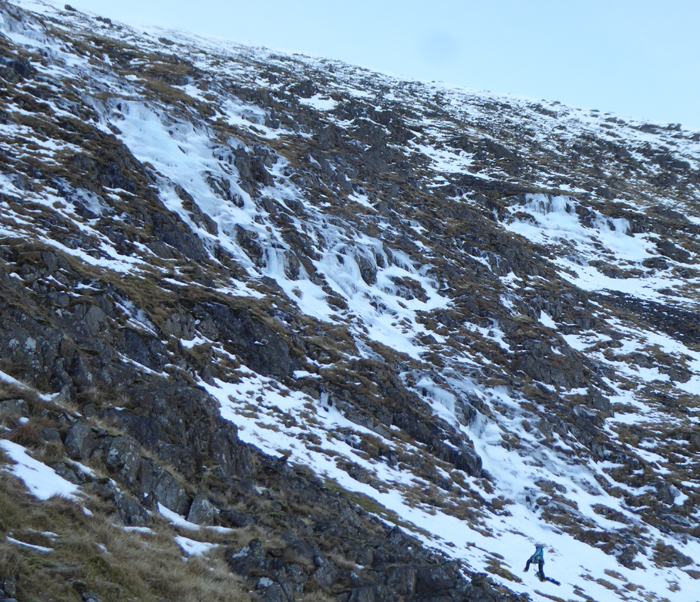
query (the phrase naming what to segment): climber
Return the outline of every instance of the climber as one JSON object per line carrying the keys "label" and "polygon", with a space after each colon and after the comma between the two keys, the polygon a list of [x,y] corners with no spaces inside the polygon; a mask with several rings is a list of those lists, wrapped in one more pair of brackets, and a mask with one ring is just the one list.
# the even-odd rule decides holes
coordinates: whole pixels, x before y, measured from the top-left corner
{"label": "climber", "polygon": [[544,544],[537,544],[535,553],[527,560],[526,565],[524,571],[527,572],[532,562],[536,562],[538,565],[538,570],[537,575],[540,580],[543,581],[547,579],[544,574],[543,570],[544,562]]}

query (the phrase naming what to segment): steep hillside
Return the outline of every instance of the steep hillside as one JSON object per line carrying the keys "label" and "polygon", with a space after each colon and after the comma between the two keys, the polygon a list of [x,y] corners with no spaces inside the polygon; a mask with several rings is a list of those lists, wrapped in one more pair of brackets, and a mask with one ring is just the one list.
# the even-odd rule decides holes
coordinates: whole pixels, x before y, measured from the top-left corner
{"label": "steep hillside", "polygon": [[[700,584],[700,465],[700,133],[549,103],[402,80],[332,61],[287,55],[153,28],[141,31],[37,0],[0,1],[0,482],[0,582],[6,597],[22,600],[229,600],[370,602],[374,600],[457,601],[575,600],[695,602]],[[521,569],[539,541],[547,545],[545,572],[562,583],[541,582]]]}

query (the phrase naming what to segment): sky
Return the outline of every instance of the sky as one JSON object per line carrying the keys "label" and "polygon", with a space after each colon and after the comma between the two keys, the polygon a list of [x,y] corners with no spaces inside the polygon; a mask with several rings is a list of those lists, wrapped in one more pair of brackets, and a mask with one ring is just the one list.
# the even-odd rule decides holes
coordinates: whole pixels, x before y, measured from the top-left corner
{"label": "sky", "polygon": [[276,49],[336,59],[375,70],[421,80],[438,81],[468,88],[556,101],[569,105],[664,123],[679,123],[687,128],[700,130],[700,0],[509,0],[352,0],[254,0],[70,0],[73,7],[131,24],[159,25]]}

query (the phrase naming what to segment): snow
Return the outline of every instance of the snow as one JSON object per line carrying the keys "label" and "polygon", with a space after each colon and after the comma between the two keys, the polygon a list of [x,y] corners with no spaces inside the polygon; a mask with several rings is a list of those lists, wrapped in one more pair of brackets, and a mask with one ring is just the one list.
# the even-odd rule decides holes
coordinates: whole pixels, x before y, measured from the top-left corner
{"label": "snow", "polygon": [[0,446],[15,464],[9,466],[9,471],[24,482],[31,494],[41,500],[47,500],[56,496],[78,501],[79,487],[59,476],[54,470],[42,463],[32,458],[24,447],[20,445],[7,440],[0,440]]}
{"label": "snow", "polygon": [[150,535],[156,535],[155,531],[147,527],[131,526],[122,526],[121,528],[126,532],[132,532]]}
{"label": "snow", "polygon": [[[525,502],[529,490],[538,479],[552,480],[575,495],[581,517],[594,522],[601,529],[617,530],[621,525],[597,514],[592,507],[602,504],[619,512],[634,522],[635,516],[620,499],[608,495],[595,486],[596,475],[605,476],[604,470],[614,467],[609,463],[573,464],[566,454],[559,455],[546,451],[531,437],[530,457],[513,454],[501,445],[503,429],[492,421],[478,420],[468,431],[487,470],[498,484],[498,494],[516,502],[506,507],[513,515],[507,519],[496,517],[483,519],[484,535],[463,521],[438,511],[434,513],[409,505],[400,488],[414,478],[386,465],[370,462],[357,455],[349,444],[331,434],[349,430],[359,434],[370,434],[381,439],[383,445],[394,447],[393,441],[347,420],[338,411],[299,393],[270,390],[272,383],[270,379],[252,373],[235,384],[216,381],[216,386],[202,385],[220,401],[222,417],[235,421],[239,428],[239,437],[272,455],[289,454],[288,462],[309,465],[318,473],[350,490],[368,495],[416,528],[414,533],[430,546],[436,546],[465,561],[475,570],[485,570],[484,550],[504,556],[506,564],[515,572],[531,553],[530,549],[535,542],[546,541],[548,548],[548,573],[562,582],[561,595],[573,596],[581,574],[589,574],[601,579],[606,578],[601,567],[609,566],[609,557],[603,552],[576,540],[542,521],[534,507]],[[349,458],[393,487],[381,492],[352,478],[331,459],[337,454]],[[453,423],[450,395],[426,379],[418,383],[416,388],[430,389],[435,402],[434,409]],[[647,572],[616,566],[615,570],[630,581],[653,589],[655,577]],[[586,581],[585,590],[593,599],[607,600],[605,586]],[[304,437],[315,433],[321,442],[315,447],[330,451],[331,456],[304,446]],[[684,587],[692,588],[692,579],[680,570],[672,570],[673,578]],[[524,577],[525,588],[512,583],[507,584],[518,591],[527,592],[537,583],[533,574]],[[500,400],[518,408],[517,403],[502,390]],[[696,543],[688,543],[684,553],[700,549]],[[295,417],[297,426],[285,426],[286,417]],[[303,412],[311,413],[314,422],[302,417]],[[648,560],[641,556],[641,563],[651,568]],[[520,418],[516,417],[510,422],[514,429]],[[428,531],[432,535],[426,538],[420,530]]]}
{"label": "snow", "polygon": [[219,545],[215,544],[203,542],[190,539],[183,536],[175,536],[175,541],[183,550],[187,555],[192,556],[204,555]]}
{"label": "snow", "polygon": [[168,522],[177,527],[189,530],[200,530],[200,525],[187,521],[184,517],[170,510],[162,504],[158,502],[158,511]]}
{"label": "snow", "polygon": [[163,517],[175,527],[191,531],[208,530],[223,534],[229,534],[233,532],[233,530],[228,528],[215,526],[206,526],[204,527],[186,520],[186,518],[169,509],[161,503],[158,503],[158,511]]}
{"label": "snow", "polygon": [[6,541],[25,548],[44,553],[49,553],[54,551],[54,549],[42,546],[26,543],[9,536],[7,536]]}
{"label": "snow", "polygon": [[332,111],[338,104],[336,100],[317,94],[312,97],[307,99],[301,97],[298,101],[299,103],[313,108],[319,111]]}
{"label": "snow", "polygon": [[557,329],[557,325],[550,315],[543,311],[541,311],[540,316],[540,322],[544,325],[548,327],[553,329]]}

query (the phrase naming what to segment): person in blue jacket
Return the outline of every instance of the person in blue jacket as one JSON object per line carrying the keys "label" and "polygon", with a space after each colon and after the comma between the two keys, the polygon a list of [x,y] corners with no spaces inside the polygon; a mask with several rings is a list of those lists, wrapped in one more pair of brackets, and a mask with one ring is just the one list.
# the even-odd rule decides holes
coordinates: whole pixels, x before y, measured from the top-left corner
{"label": "person in blue jacket", "polygon": [[544,552],[545,544],[537,544],[535,553],[527,560],[525,568],[525,572],[529,571],[530,564],[534,562],[538,564],[538,570],[537,574],[538,578],[542,581],[546,580],[543,570],[544,562]]}

